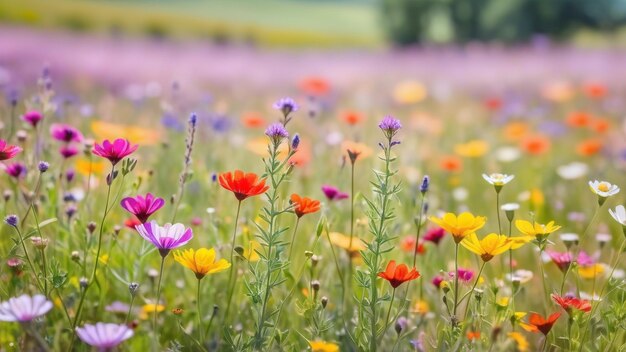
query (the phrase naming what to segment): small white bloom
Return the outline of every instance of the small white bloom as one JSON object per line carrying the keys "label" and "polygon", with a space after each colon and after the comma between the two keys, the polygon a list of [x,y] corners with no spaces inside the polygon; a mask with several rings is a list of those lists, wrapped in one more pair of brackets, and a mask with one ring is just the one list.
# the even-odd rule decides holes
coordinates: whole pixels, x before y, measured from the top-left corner
{"label": "small white bloom", "polygon": [[521,206],[517,203],[506,203],[501,206],[501,210],[506,212],[507,211],[515,211],[519,209],[520,207]]}
{"label": "small white bloom", "polygon": [[462,187],[458,187],[453,190],[453,198],[457,201],[461,202],[466,200],[468,196],[468,190]]}
{"label": "small white bloom", "polygon": [[609,209],[609,212],[614,219],[623,226],[626,226],[626,210],[624,206],[623,205],[619,205],[614,209],[616,210]]}
{"label": "small white bloom", "polygon": [[520,282],[522,284],[531,281],[534,276],[533,272],[528,270],[520,269],[514,272],[512,278],[509,274],[508,276],[509,280],[516,280]]}
{"label": "small white bloom", "polygon": [[521,153],[519,149],[515,147],[503,147],[496,150],[496,159],[501,162],[512,162],[518,159],[521,155]]}
{"label": "small white bloom", "polygon": [[566,180],[572,180],[580,178],[584,176],[588,173],[589,168],[587,164],[580,162],[573,162],[568,164],[561,166],[557,168],[557,174],[562,178]]}
{"label": "small white bloom", "polygon": [[489,183],[495,186],[502,186],[508,183],[515,177],[514,175],[510,175],[498,173],[493,173],[489,175],[485,174],[482,174],[483,178]]}
{"label": "small white bloom", "polygon": [[206,209],[206,211],[208,214],[212,214],[215,213],[216,209],[212,207],[210,207]]}
{"label": "small white bloom", "polygon": [[600,233],[596,234],[596,241],[598,241],[600,243],[607,243],[611,241],[612,237],[612,235],[605,233]]}
{"label": "small white bloom", "polygon": [[599,181],[595,180],[593,181],[589,181],[589,185],[592,191],[599,196],[604,198],[615,195],[615,194],[619,193],[620,189],[618,186],[605,181]]}
{"label": "small white bloom", "polygon": [[560,239],[565,243],[570,242],[578,242],[579,240],[579,235],[574,233],[564,233],[560,235]]}

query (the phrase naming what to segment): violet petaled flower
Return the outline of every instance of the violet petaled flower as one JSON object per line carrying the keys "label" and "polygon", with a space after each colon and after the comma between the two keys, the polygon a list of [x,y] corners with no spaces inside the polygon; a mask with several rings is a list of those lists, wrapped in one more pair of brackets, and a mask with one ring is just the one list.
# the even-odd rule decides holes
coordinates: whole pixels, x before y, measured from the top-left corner
{"label": "violet petaled flower", "polygon": [[136,197],[127,197],[121,200],[120,204],[125,210],[134,215],[138,218],[141,223],[145,223],[151,215],[161,208],[165,204],[165,200],[162,198],[154,197],[151,193],[147,193],[145,197],[138,194]]}
{"label": "violet petaled flower", "polygon": [[13,214],[9,214],[11,215],[7,215],[4,220],[7,225],[14,227],[16,227],[18,223],[18,216]]}
{"label": "violet petaled flower", "polygon": [[24,121],[28,123],[33,127],[36,127],[41,120],[42,120],[44,116],[38,111],[34,110],[26,112],[21,118]]}
{"label": "violet petaled flower", "polygon": [[299,146],[300,142],[300,138],[299,134],[296,133],[293,138],[291,144],[291,149],[293,150],[297,150]]}
{"label": "violet petaled flower", "polygon": [[420,187],[420,192],[423,194],[427,192],[429,188],[430,182],[428,174],[423,177],[422,183]]}
{"label": "violet petaled flower", "polygon": [[335,200],[347,199],[349,196],[348,194],[340,191],[336,187],[328,185],[322,185],[321,189],[327,198],[327,199],[332,201]]}
{"label": "violet petaled flower", "polygon": [[93,150],[93,154],[108,159],[114,166],[120,161],[137,150],[138,145],[131,145],[127,139],[117,139],[111,143],[109,140],[104,140],[101,145],[96,143]]}
{"label": "violet petaled flower", "polygon": [[57,140],[65,143],[74,142],[80,143],[83,139],[83,136],[81,132],[75,128],[69,125],[65,124],[52,124],[50,128],[50,132],[52,137]]}
{"label": "violet petaled flower", "polygon": [[[460,268],[458,268],[458,272],[459,278],[462,281],[466,283],[470,281],[471,281],[474,276],[474,272],[470,269]],[[450,272],[449,275],[452,278],[454,278],[454,272]]]}
{"label": "violet petaled flower", "polygon": [[159,226],[155,220],[136,226],[135,228],[142,237],[156,246],[163,258],[167,256],[172,249],[177,248],[186,244],[193,238],[193,232],[191,228],[187,228],[181,223],[172,224],[168,223],[163,226]]}
{"label": "violet petaled flower", "polygon": [[288,131],[287,131],[282,123],[274,123],[267,127],[265,134],[273,141],[275,145],[277,145],[284,139],[289,137]]}
{"label": "violet petaled flower", "polygon": [[38,164],[38,169],[40,172],[41,173],[45,173],[49,168],[49,163],[44,161],[40,161]]}
{"label": "violet petaled flower", "polygon": [[391,116],[385,116],[378,126],[385,134],[389,140],[391,139],[402,126],[399,120]]}
{"label": "violet petaled flower", "polygon": [[292,98],[286,97],[280,99],[273,104],[274,109],[279,110],[282,112],[285,118],[291,113],[296,111],[300,108]]}
{"label": "violet petaled flower", "polygon": [[94,325],[90,324],[86,324],[82,327],[76,328],[76,335],[85,343],[96,348],[100,351],[110,351],[126,340],[132,337],[134,333],[133,330],[124,324],[105,323],[99,322]]}
{"label": "violet petaled flower", "polygon": [[73,146],[65,145],[66,146],[62,146],[59,150],[60,154],[66,159],[70,158],[75,155],[78,154],[79,150]]}
{"label": "violet petaled flower", "polygon": [[9,145],[5,140],[1,139],[0,140],[0,161],[7,160],[8,160],[14,157],[23,150],[22,149],[22,148],[18,146],[13,145]]}
{"label": "violet petaled flower", "polygon": [[13,163],[12,163],[5,166],[5,172],[10,176],[16,179],[19,179],[25,177],[27,170],[26,166],[24,164],[17,162]]}
{"label": "violet petaled flower", "polygon": [[24,294],[20,296],[11,298],[7,301],[0,303],[0,321],[11,322],[28,322],[40,316],[44,315],[54,307],[51,301],[47,300],[45,296],[39,294],[31,297],[31,296]]}

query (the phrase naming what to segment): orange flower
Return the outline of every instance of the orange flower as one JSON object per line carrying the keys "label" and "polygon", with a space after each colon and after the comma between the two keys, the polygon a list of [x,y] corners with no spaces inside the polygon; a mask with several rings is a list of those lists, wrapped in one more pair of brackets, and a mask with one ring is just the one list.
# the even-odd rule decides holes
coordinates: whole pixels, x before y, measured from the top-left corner
{"label": "orange flower", "polygon": [[401,242],[401,246],[402,250],[411,254],[415,252],[416,253],[421,254],[425,253],[426,250],[424,245],[422,241],[421,240],[417,246],[415,244],[415,237],[412,235],[408,235],[403,238]]}
{"label": "orange flower", "polygon": [[356,111],[346,111],[341,114],[341,119],[350,125],[355,125],[359,123],[364,120],[364,115]]}
{"label": "orange flower", "polygon": [[258,128],[266,126],[266,122],[261,115],[255,112],[248,112],[243,115],[241,119],[243,125],[249,128]]}
{"label": "orange flower", "polygon": [[404,263],[397,266],[395,260],[391,260],[388,264],[385,271],[378,273],[378,276],[388,281],[394,289],[401,285],[402,283],[416,279],[420,277],[420,273],[414,268],[409,271],[408,267]]}
{"label": "orange flower", "polygon": [[219,175],[219,182],[222,187],[234,193],[235,197],[240,201],[241,201],[251,196],[259,195],[265,193],[270,187],[265,185],[265,179],[259,180],[259,176],[254,173],[245,173],[240,170],[235,170],[237,171],[223,173]]}
{"label": "orange flower", "polygon": [[533,135],[525,138],[522,142],[522,149],[528,153],[534,155],[539,155],[544,153],[548,151],[550,147],[550,140],[546,137],[542,135]]}
{"label": "orange flower", "polygon": [[462,162],[460,158],[455,156],[445,156],[441,158],[440,165],[441,168],[446,171],[453,172],[460,171],[462,168]]}
{"label": "orange flower", "polygon": [[587,140],[583,141],[577,145],[576,149],[578,154],[582,156],[591,156],[596,154],[602,150],[603,144],[600,140],[592,138]]}
{"label": "orange flower", "polygon": [[481,335],[480,332],[481,331],[469,331],[468,330],[467,335],[468,340],[472,341],[475,340],[479,340]]}
{"label": "orange flower", "polygon": [[304,215],[317,212],[320,208],[320,203],[318,200],[314,200],[306,197],[301,197],[295,193],[291,195],[290,201],[294,206],[294,212],[297,216],[299,218]]}
{"label": "orange flower", "polygon": [[529,319],[529,323],[531,327],[536,328],[532,331],[539,331],[546,335],[550,332],[555,322],[557,321],[561,314],[560,312],[556,312],[551,315],[547,318],[545,318],[540,315],[536,313],[531,313]]}
{"label": "orange flower", "polygon": [[610,127],[610,123],[607,119],[601,118],[596,118],[591,122],[590,127],[593,130],[598,133],[604,133],[608,131]]}
{"label": "orange flower", "polygon": [[518,141],[522,139],[528,132],[529,128],[528,124],[523,122],[511,122],[505,126],[504,130],[504,134],[506,139],[512,141]]}
{"label": "orange flower", "polygon": [[309,77],[302,80],[299,85],[300,87],[306,94],[314,96],[321,96],[327,94],[330,90],[330,86],[329,82],[325,79],[320,77]]}
{"label": "orange flower", "polygon": [[371,148],[365,144],[351,141],[344,141],[341,146],[342,150],[345,151],[349,159],[352,160],[353,157],[355,162],[357,159],[361,159],[369,157],[373,152]]}
{"label": "orange flower", "polygon": [[582,111],[574,111],[576,112],[572,112],[567,116],[566,120],[566,124],[572,127],[584,127],[589,125],[592,119],[592,115],[586,112]]}
{"label": "orange flower", "polygon": [[608,91],[607,87],[603,84],[595,82],[589,82],[591,83],[584,84],[582,88],[584,94],[588,97],[594,99],[599,99],[603,98],[607,95]]}

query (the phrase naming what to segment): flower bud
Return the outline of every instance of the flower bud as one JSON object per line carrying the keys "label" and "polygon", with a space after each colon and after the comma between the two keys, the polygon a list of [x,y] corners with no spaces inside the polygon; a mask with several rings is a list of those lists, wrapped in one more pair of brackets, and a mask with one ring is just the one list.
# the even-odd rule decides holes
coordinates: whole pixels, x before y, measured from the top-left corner
{"label": "flower bud", "polygon": [[28,135],[26,131],[22,130],[18,130],[16,133],[16,137],[18,141],[18,142],[22,143],[26,141]]}
{"label": "flower bud", "polygon": [[88,223],[87,228],[90,234],[94,234],[93,233],[95,230],[97,226],[95,222],[92,221]]}
{"label": "flower bud", "polygon": [[81,289],[83,289],[87,288],[88,284],[89,283],[87,278],[85,277],[81,277],[79,280],[79,284]]}
{"label": "flower bud", "polygon": [[44,161],[40,161],[38,165],[38,169],[40,172],[41,173],[45,173],[49,168],[49,163]]}
{"label": "flower bud", "polygon": [[131,296],[135,296],[138,291],[138,290],[140,286],[139,284],[135,282],[131,282],[128,287],[129,289],[129,294],[130,292]]}
{"label": "flower bud", "polygon": [[320,282],[317,280],[315,280],[311,282],[311,287],[316,294],[319,291],[320,287]]}
{"label": "flower bud", "polygon": [[78,251],[72,251],[71,254],[71,260],[77,263],[80,262],[80,255]]}
{"label": "flower bud", "polygon": [[323,308],[327,308],[326,307],[328,303],[328,297],[324,296],[321,299],[321,303]]}
{"label": "flower bud", "polygon": [[17,215],[12,214],[5,217],[5,223],[10,226],[15,227],[17,227],[19,220],[17,216]]}

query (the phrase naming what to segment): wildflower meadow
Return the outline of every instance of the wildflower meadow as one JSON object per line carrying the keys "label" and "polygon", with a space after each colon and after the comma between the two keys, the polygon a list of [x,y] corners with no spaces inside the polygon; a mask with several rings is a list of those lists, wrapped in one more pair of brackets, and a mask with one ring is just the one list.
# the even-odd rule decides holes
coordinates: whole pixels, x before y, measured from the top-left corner
{"label": "wildflower meadow", "polygon": [[[5,98],[0,103],[0,180],[2,223],[0,230],[0,351],[592,351],[623,351],[626,347],[626,288],[625,277],[626,215],[623,178],[626,163],[624,86],[619,76],[598,78],[594,69],[564,70],[558,80],[530,66],[496,65],[503,78],[491,77],[488,86],[462,72],[439,70],[423,80],[399,56],[377,56],[364,66],[372,69],[384,61],[396,74],[406,67],[410,76],[387,76],[356,67],[353,75],[311,74],[303,61],[292,67],[262,63],[269,73],[248,86],[228,75],[204,85],[179,82],[166,71],[142,70],[143,60],[120,53],[120,71],[115,71],[117,53],[106,66],[120,76],[81,67],[76,75],[65,61],[29,65],[0,54]],[[527,48],[557,65],[564,49]],[[156,79],[132,78],[132,85],[121,78],[134,61],[137,70]],[[470,54],[450,51],[441,55],[462,65]],[[336,54],[339,67],[348,72],[352,56]],[[56,58],[86,55],[43,50]],[[493,57],[514,59],[510,52],[494,50]],[[438,53],[423,49],[435,66]],[[155,60],[172,52],[154,50]],[[505,80],[509,71],[516,82]]]}

